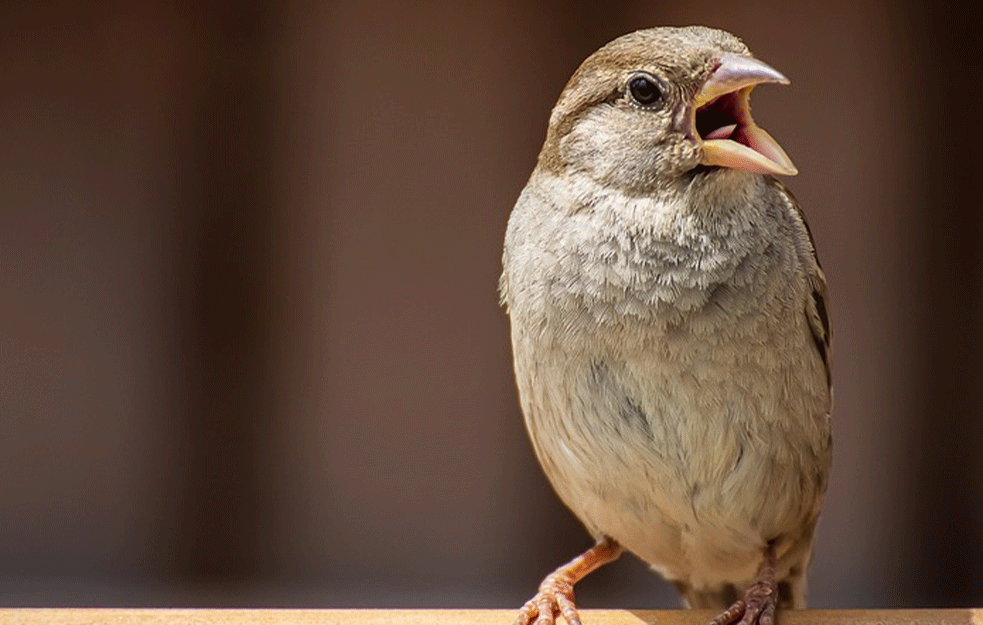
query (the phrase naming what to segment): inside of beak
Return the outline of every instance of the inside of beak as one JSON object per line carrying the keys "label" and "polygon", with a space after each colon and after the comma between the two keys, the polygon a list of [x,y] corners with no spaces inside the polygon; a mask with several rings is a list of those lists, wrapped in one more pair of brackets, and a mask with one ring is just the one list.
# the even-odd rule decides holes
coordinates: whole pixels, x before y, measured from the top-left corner
{"label": "inside of beak", "polygon": [[763,82],[787,82],[784,76],[763,63],[747,57],[726,54],[720,66],[710,78],[696,98],[693,119],[694,134],[699,136],[703,151],[701,164],[740,169],[757,173],[788,175],[797,175],[797,169],[780,145],[763,129],[756,125],[751,117],[749,99],[754,86]]}

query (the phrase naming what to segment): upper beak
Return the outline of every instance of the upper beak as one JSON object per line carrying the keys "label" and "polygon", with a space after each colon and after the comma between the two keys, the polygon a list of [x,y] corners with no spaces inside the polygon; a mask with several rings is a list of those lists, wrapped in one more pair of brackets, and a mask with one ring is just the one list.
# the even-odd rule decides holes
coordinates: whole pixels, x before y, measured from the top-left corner
{"label": "upper beak", "polygon": [[790,84],[788,79],[772,67],[751,57],[724,52],[721,57],[719,66],[707,80],[694,100],[692,119],[693,134],[698,138],[703,150],[702,164],[740,169],[757,173],[794,175],[798,173],[792,161],[776,141],[764,130],[755,124],[750,114],[749,95],[755,86],[762,83]]}

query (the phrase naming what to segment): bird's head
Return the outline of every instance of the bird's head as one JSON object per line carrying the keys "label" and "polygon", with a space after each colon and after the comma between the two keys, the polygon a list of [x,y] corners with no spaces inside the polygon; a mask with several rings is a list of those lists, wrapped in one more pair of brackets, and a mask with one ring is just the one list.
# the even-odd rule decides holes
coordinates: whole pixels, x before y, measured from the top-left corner
{"label": "bird's head", "polygon": [[701,27],[644,29],[618,38],[588,57],[568,82],[551,115],[546,141],[539,159],[541,167],[560,172],[581,172],[604,184],[634,192],[652,192],[673,186],[690,172],[726,168],[764,174],[795,175],[796,169],[779,144],[752,120],[749,103],[750,92],[758,83],[789,83],[781,73],[753,57],[741,41],[727,32]]}

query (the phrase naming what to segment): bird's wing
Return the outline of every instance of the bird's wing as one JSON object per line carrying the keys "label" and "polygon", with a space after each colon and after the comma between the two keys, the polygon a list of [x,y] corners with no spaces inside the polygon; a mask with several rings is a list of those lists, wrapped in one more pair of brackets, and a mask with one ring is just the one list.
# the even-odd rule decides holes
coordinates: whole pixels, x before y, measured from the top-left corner
{"label": "bird's wing", "polygon": [[802,261],[806,267],[812,296],[806,301],[805,312],[816,347],[823,362],[826,372],[827,382],[831,384],[831,328],[830,324],[826,280],[817,255],[812,234],[800,204],[790,190],[778,179],[772,178],[771,182],[787,200],[793,216],[801,225],[800,231],[803,235],[798,245]]}

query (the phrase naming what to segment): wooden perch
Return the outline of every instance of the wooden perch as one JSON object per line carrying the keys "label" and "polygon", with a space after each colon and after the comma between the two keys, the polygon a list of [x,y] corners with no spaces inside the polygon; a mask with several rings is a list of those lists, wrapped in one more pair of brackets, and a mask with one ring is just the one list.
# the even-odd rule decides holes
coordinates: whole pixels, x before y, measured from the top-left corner
{"label": "wooden perch", "polygon": [[[25,609],[0,609],[0,625],[298,625],[511,625],[515,610],[341,610],[151,609]],[[852,610],[786,611],[779,614],[780,625],[845,625],[866,624],[889,625],[983,625],[983,609],[954,609],[950,610]],[[705,625],[715,615],[713,611],[582,610],[583,625]]]}

